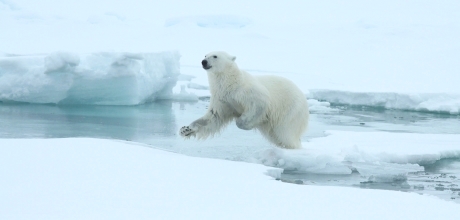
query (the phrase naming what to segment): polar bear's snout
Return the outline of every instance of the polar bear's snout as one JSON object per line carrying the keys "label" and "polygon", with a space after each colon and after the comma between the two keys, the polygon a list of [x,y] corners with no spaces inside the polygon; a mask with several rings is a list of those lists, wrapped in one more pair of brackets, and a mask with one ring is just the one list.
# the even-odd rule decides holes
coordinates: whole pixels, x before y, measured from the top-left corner
{"label": "polar bear's snout", "polygon": [[207,60],[202,60],[202,62],[201,62],[204,69],[207,70],[211,68],[211,66],[209,65]]}

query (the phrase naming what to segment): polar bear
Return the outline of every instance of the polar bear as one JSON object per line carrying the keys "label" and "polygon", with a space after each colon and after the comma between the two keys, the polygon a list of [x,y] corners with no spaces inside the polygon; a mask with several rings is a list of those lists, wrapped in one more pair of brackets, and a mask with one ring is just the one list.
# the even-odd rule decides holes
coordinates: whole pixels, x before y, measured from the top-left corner
{"label": "polar bear", "polygon": [[296,149],[301,147],[301,137],[307,127],[309,116],[308,104],[305,96],[297,86],[292,82],[282,77],[268,75],[254,76],[238,68],[235,62],[236,57],[230,55],[225,52],[218,51],[207,54],[201,63],[203,68],[207,71],[211,96],[208,110],[204,116],[192,122],[189,126],[185,126],[180,129],[180,135],[186,138],[193,137],[200,139],[205,139],[217,133],[223,128],[235,119],[238,128],[246,130],[258,129],[270,142],[280,147],[290,149]]}

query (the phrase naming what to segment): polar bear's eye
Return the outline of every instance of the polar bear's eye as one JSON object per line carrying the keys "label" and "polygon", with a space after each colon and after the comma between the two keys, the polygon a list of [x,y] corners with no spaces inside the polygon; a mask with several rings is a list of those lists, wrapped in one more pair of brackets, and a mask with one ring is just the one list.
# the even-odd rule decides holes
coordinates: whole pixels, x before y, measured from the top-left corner
{"label": "polar bear's eye", "polygon": [[213,58],[217,58],[217,56],[213,56]]}

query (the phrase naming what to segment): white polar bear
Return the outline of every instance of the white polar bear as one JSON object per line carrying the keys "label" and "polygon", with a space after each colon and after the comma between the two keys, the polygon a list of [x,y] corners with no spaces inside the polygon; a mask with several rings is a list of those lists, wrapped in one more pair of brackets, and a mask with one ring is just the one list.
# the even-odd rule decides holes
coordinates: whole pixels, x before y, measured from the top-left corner
{"label": "white polar bear", "polygon": [[301,147],[301,136],[307,128],[309,113],[306,97],[294,83],[282,77],[266,75],[262,76],[253,76],[242,70],[240,70],[235,62],[236,57],[230,55],[224,52],[210,52],[202,62],[203,68],[207,71],[211,95],[210,102],[207,112],[204,116],[192,122],[189,126],[185,126],[180,129],[180,135],[188,138],[193,136],[199,139],[204,139],[217,133],[230,122],[236,119],[236,124],[238,128],[246,130],[257,129],[270,141],[280,147],[294,149]]}

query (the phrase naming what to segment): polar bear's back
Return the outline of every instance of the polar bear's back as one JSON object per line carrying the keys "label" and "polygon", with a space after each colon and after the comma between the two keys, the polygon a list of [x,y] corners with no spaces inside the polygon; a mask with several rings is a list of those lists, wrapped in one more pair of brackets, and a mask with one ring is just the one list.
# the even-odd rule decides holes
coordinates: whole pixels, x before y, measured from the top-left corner
{"label": "polar bear's back", "polygon": [[270,75],[260,75],[258,76],[254,76],[262,85],[266,87],[270,94],[270,97],[279,101],[284,100],[280,103],[286,104],[291,103],[302,103],[306,104],[306,97],[300,89],[291,81],[283,77]]}
{"label": "polar bear's back", "polygon": [[258,76],[254,76],[262,85],[266,87],[270,94],[271,104],[270,110],[271,114],[274,114],[275,118],[283,118],[283,120],[289,119],[300,120],[304,121],[304,119],[298,119],[292,118],[300,114],[305,115],[305,122],[308,121],[308,105],[304,93],[291,81],[283,77],[270,75],[260,75]]}

